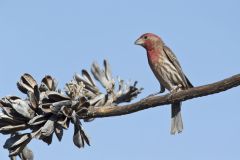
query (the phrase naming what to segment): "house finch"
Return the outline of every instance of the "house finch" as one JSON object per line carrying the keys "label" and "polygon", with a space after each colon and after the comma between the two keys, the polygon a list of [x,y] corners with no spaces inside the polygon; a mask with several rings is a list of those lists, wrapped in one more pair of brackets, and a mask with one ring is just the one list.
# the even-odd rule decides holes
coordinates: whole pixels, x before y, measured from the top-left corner
{"label": "house finch", "polygon": [[[144,34],[138,39],[135,42],[136,45],[139,45],[145,48],[147,52],[148,62],[155,76],[158,80],[160,84],[160,92],[157,93],[162,93],[167,89],[171,92],[173,92],[186,89],[193,87],[193,86],[188,79],[184,74],[180,65],[176,57],[172,51],[166,46],[160,37],[154,34],[150,33],[145,33],[147,34]],[[174,102],[171,106],[171,134],[175,134],[176,132],[180,133],[183,129],[183,124],[180,111],[181,111],[181,102]]]}

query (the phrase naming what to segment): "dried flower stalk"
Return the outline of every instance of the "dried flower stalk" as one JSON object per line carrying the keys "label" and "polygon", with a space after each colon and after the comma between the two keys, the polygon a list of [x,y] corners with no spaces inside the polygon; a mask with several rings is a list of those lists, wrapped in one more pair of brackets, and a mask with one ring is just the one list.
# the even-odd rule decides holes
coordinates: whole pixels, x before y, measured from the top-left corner
{"label": "dried flower stalk", "polygon": [[[118,80],[117,84],[112,75],[109,63],[104,59],[104,68],[100,69],[99,65],[95,61],[92,65],[91,70],[94,79],[86,70],[82,70],[82,75],[75,74],[72,80],[65,85],[64,92],[57,88],[57,81],[52,77],[48,75],[43,78],[40,85],[38,85],[35,79],[29,74],[25,73],[17,83],[18,89],[28,97],[25,100],[15,96],[6,96],[0,100],[0,107],[2,111],[0,114],[0,133],[4,134],[8,134],[11,136],[5,141],[4,148],[9,150],[9,155],[10,159],[16,159],[17,155],[23,160],[33,160],[33,152],[26,145],[34,138],[41,140],[50,145],[52,142],[53,133],[57,136],[58,140],[61,141],[63,134],[63,130],[68,128],[71,122],[74,126],[74,130],[73,141],[76,146],[80,148],[90,144],[89,138],[83,129],[81,119],[78,117],[83,117],[90,111],[96,107],[103,107],[107,105],[117,105],[123,102],[129,102],[139,94],[142,90],[142,88],[136,88],[137,82],[130,84],[125,83],[123,80]],[[95,79],[102,85],[106,92],[102,93],[97,85],[96,86]],[[94,119],[84,119],[84,121],[91,121]],[[25,130],[30,129],[30,134]]]}

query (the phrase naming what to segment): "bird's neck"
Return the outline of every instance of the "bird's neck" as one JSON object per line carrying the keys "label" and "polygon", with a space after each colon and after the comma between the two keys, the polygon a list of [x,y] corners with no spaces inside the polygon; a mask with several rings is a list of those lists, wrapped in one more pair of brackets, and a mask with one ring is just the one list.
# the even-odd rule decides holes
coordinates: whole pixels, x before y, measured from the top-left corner
{"label": "bird's neck", "polygon": [[151,48],[153,49],[148,49],[147,51],[147,55],[149,62],[155,64],[156,62],[157,64],[161,55],[161,49],[159,48]]}

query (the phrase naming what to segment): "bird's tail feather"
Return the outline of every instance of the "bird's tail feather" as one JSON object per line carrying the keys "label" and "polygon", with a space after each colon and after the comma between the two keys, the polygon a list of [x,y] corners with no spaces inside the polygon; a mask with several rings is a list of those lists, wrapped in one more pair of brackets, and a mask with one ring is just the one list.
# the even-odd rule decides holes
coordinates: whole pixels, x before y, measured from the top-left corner
{"label": "bird's tail feather", "polygon": [[183,124],[181,114],[181,102],[175,102],[177,103],[173,103],[171,107],[172,111],[171,120],[171,134],[179,133],[182,132],[183,128]]}

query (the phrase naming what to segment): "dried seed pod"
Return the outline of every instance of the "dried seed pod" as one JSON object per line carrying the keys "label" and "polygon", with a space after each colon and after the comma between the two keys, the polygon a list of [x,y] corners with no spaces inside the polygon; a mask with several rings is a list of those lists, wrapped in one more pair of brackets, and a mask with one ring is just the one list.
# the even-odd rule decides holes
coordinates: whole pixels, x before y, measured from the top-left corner
{"label": "dried seed pod", "polygon": [[19,155],[19,157],[23,160],[33,160],[34,158],[33,152],[26,146]]}
{"label": "dried seed pod", "polygon": [[102,85],[103,85],[106,90],[108,94],[112,94],[114,91],[115,82],[113,78],[112,77],[111,71],[109,63],[105,60],[104,61],[104,70],[101,70],[97,63],[93,63],[92,66],[92,70],[91,70],[95,78],[99,80]]}
{"label": "dried seed pod", "polygon": [[13,111],[12,107],[10,103],[6,98],[2,98],[0,101],[0,108],[1,108],[3,113],[11,117],[13,116],[11,114]]}
{"label": "dried seed pod", "polygon": [[124,85],[124,80],[121,80],[119,77],[118,79],[118,89],[115,95],[118,97],[120,97],[123,93],[123,91],[125,87],[124,88],[125,83]]}
{"label": "dried seed pod", "polygon": [[46,92],[47,97],[51,100],[57,102],[59,101],[70,100],[70,97],[64,95],[55,91],[50,91]]}
{"label": "dried seed pod", "polygon": [[82,71],[82,75],[85,81],[87,81],[89,85],[96,87],[96,85],[94,81],[90,75],[87,71],[83,69]]}
{"label": "dried seed pod", "polygon": [[85,146],[85,141],[89,146],[90,144],[89,140],[82,127],[79,119],[76,113],[74,111],[72,115],[72,120],[74,124],[74,130],[73,141],[75,145],[79,148],[81,148]]}
{"label": "dried seed pod", "polygon": [[88,107],[89,109],[90,104],[86,98],[85,97],[81,97],[79,100],[79,103],[72,107],[78,115],[80,115],[84,113],[87,113],[88,111]]}
{"label": "dried seed pod", "polygon": [[96,106],[94,105],[100,101],[104,101],[105,103],[105,94],[100,94],[94,98],[89,100],[89,102],[91,106]]}
{"label": "dried seed pod", "polygon": [[107,60],[104,60],[104,63],[105,75],[108,80],[111,81],[113,80],[111,70],[110,65]]}
{"label": "dried seed pod", "polygon": [[15,109],[13,108],[11,100],[15,100],[20,98],[19,97],[13,96],[10,96],[2,98],[2,100],[0,100],[0,106],[2,110],[2,114],[3,113],[8,116],[13,118],[15,120],[21,122],[25,122],[26,120],[26,118],[22,116],[22,115],[15,111]]}
{"label": "dried seed pod", "polygon": [[107,89],[110,88],[109,83],[106,77],[105,78],[105,74],[104,71],[101,70],[99,66],[95,61],[92,65],[91,70],[92,74],[93,74],[95,79],[97,80],[101,83],[103,87]]}
{"label": "dried seed pod", "polygon": [[95,84],[95,83],[89,74],[86,70],[82,70],[82,76],[83,76],[82,78],[79,74],[75,74],[74,76],[74,80],[78,83],[77,84],[83,83],[84,85],[84,91],[87,92],[91,92],[86,94],[92,94],[96,96],[99,92],[99,90]]}
{"label": "dried seed pod", "polygon": [[66,101],[61,101],[53,103],[52,104],[50,107],[52,113],[57,114],[59,114],[59,112],[63,106],[71,106],[72,105],[72,101],[68,100],[64,100]]}
{"label": "dried seed pod", "polygon": [[51,91],[55,91],[57,87],[57,83],[56,79],[53,78],[49,75],[48,75],[43,78],[39,89],[41,92],[49,90]]}
{"label": "dried seed pod", "polygon": [[41,136],[40,138],[41,140],[49,145],[52,143],[53,133],[52,134],[46,137],[45,136]]}
{"label": "dried seed pod", "polygon": [[87,136],[81,127],[82,126],[78,126],[74,125],[74,130],[73,141],[75,145],[79,148],[81,148],[85,146],[85,141],[90,147],[90,143],[89,140]]}
{"label": "dried seed pod", "polygon": [[11,104],[12,104],[12,108],[18,113],[24,117],[29,119],[33,118],[35,113],[31,108],[27,102],[20,99],[16,99],[14,100],[10,100]]}
{"label": "dried seed pod", "polygon": [[88,99],[86,97],[82,97],[79,99],[79,103],[81,106],[86,105],[87,105]]}
{"label": "dried seed pod", "polygon": [[123,80],[119,80],[119,86],[118,90],[115,95],[115,98],[113,102],[116,104],[122,103],[125,102],[129,102],[139,94],[140,94],[143,89],[144,88],[138,88],[136,87],[137,83],[137,81],[135,81],[133,85],[129,85],[125,83],[124,82]]}
{"label": "dried seed pod", "polygon": [[39,125],[45,123],[48,119],[50,117],[48,117],[44,115],[38,115],[36,116],[29,121],[28,123],[30,126],[34,126]]}
{"label": "dried seed pod", "polygon": [[4,123],[2,127],[0,124],[0,133],[5,134],[9,134],[16,133],[18,131],[24,130],[28,128],[29,127],[25,124],[13,125],[7,124],[9,123],[5,123],[5,125]]}
{"label": "dried seed pod", "polygon": [[4,123],[12,125],[16,125],[26,123],[23,121],[18,120],[13,117],[11,117],[6,114],[0,112],[0,123]]}
{"label": "dried seed pod", "polygon": [[54,115],[52,115],[44,125],[41,129],[41,132],[42,136],[47,137],[51,135],[54,131],[54,124],[57,119],[58,118]]}
{"label": "dried seed pod", "polygon": [[61,126],[63,127],[61,128],[67,129],[69,127],[70,119],[67,117],[60,117],[58,118],[56,123],[60,125]]}
{"label": "dried seed pod", "polygon": [[64,106],[61,108],[61,113],[62,111],[63,115],[69,118],[71,117],[72,113],[72,108],[71,108]]}
{"label": "dried seed pod", "polygon": [[85,79],[88,83],[89,84],[85,84],[85,88],[90,91],[94,94],[96,95],[97,94],[100,92],[91,76],[90,75],[86,70],[82,70],[82,75],[83,79]]}
{"label": "dried seed pod", "polygon": [[77,73],[74,75],[74,80],[78,83],[84,82],[82,83],[85,85],[87,85],[92,86],[91,82],[87,80],[86,80]]}
{"label": "dried seed pod", "polygon": [[41,129],[43,128],[37,128],[36,130],[36,128],[32,130],[31,137],[33,138],[40,139],[41,135]]}
{"label": "dried seed pod", "polygon": [[10,160],[16,160],[16,156],[10,156]]}
{"label": "dried seed pod", "polygon": [[39,106],[39,107],[43,113],[48,114],[48,113],[52,113],[52,111],[50,107],[51,105],[51,103],[45,103]]}
{"label": "dried seed pod", "polygon": [[14,156],[19,155],[29,142],[26,142],[21,145],[10,149],[9,150],[9,157],[10,157]]}
{"label": "dried seed pod", "polygon": [[17,86],[19,90],[26,94],[28,93],[26,92],[34,92],[34,86],[38,84],[37,83],[33,77],[29,74],[25,73],[26,74],[22,75],[19,82],[17,82]]}
{"label": "dried seed pod", "polygon": [[31,140],[32,139],[30,134],[26,133],[27,134],[16,134],[12,136],[8,139],[7,140],[4,145],[3,147],[6,149],[8,149],[10,153],[9,155],[12,156],[18,155],[25,147]]}
{"label": "dried seed pod", "polygon": [[23,134],[19,135],[21,134],[17,134],[13,136],[12,136],[8,139],[7,140],[4,145],[3,147],[6,149],[12,148],[15,147],[24,142],[31,137],[30,136],[29,134]]}
{"label": "dried seed pod", "polygon": [[38,108],[40,99],[40,92],[37,85],[35,85],[34,88],[34,92],[28,92],[28,95],[30,103],[33,109],[36,110]]}
{"label": "dried seed pod", "polygon": [[93,105],[95,107],[100,107],[105,105],[107,98],[106,100],[106,96],[104,96],[104,98],[99,100],[100,101],[96,101],[98,102]]}
{"label": "dried seed pod", "polygon": [[44,83],[42,81],[39,88],[40,92],[45,92],[49,90],[48,86]]}
{"label": "dried seed pod", "polygon": [[57,137],[60,142],[63,136],[63,130],[62,126],[56,123],[55,122],[54,130],[55,134]]}

